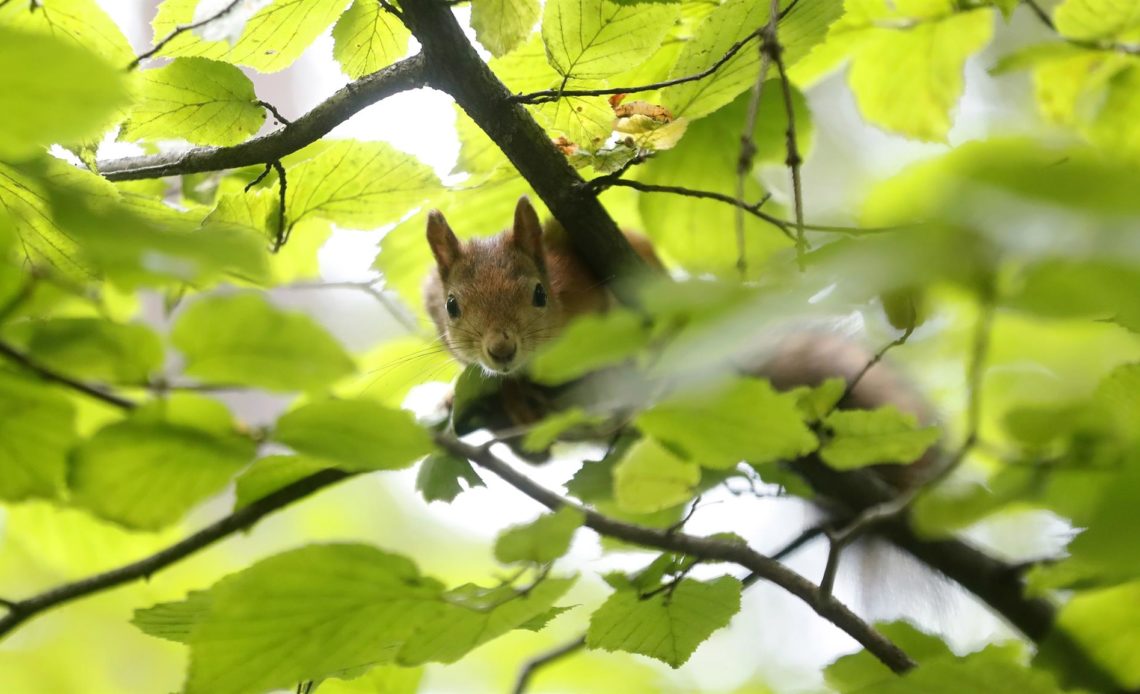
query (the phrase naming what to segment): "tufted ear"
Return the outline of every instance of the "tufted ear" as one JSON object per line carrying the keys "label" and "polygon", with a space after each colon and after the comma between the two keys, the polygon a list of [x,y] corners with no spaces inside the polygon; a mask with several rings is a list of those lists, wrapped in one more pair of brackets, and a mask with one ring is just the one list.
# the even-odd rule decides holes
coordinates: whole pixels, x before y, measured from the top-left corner
{"label": "tufted ear", "polygon": [[461,255],[461,247],[460,243],[441,212],[433,209],[428,216],[427,231],[426,235],[429,245],[437,263],[441,276],[445,277],[453,265],[457,262]]}
{"label": "tufted ear", "polygon": [[516,248],[535,261],[539,268],[544,268],[544,257],[542,236],[543,232],[538,216],[525,194],[519,200],[516,207],[511,237],[511,242]]}

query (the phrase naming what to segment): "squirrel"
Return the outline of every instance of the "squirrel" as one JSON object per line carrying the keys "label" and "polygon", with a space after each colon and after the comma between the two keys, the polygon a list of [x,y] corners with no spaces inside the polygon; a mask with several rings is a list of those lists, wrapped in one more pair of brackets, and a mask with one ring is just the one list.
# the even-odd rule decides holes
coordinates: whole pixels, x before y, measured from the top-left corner
{"label": "squirrel", "polygon": [[[538,348],[555,337],[576,317],[609,309],[615,301],[602,280],[591,271],[572,246],[563,228],[553,219],[544,229],[527,196],[517,202],[512,227],[492,237],[460,242],[439,210],[429,212],[426,237],[437,265],[424,283],[424,303],[442,341],[461,364],[478,364],[487,374],[504,377],[505,426],[528,424],[540,419],[529,406],[518,406],[521,379],[515,379]],[[933,420],[931,409],[894,370],[879,361],[868,367],[874,355],[850,339],[816,329],[793,332],[778,339],[773,348],[760,351],[735,364],[737,373],[767,378],[777,390],[819,385],[828,378],[841,377],[851,384],[839,408],[870,409],[890,404],[926,423]],[[923,458],[908,466],[888,465],[872,467],[879,477],[897,490],[906,490],[925,480],[934,466],[937,451],[933,447]],[[624,231],[635,251],[652,267],[665,270],[649,239],[639,233]],[[534,392],[525,390],[524,400]]]}

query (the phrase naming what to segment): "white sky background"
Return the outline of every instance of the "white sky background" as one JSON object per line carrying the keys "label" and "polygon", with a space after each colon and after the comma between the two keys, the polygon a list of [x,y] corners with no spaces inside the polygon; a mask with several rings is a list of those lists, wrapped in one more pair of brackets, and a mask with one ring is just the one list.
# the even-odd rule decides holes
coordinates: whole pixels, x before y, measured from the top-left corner
{"label": "white sky background", "polygon": [[[790,595],[770,585],[758,585],[747,592],[744,607],[731,626],[706,643],[686,666],[676,672],[661,666],[662,681],[681,691],[731,691],[755,676],[784,692],[819,688],[819,670],[838,653],[857,649],[853,642]],[[910,161],[944,151],[944,146],[913,143],[864,125],[841,78],[832,77],[809,94],[816,130],[815,147],[804,168],[804,187],[808,216],[822,222],[846,218],[859,196],[875,181],[893,173]],[[458,152],[451,98],[437,92],[421,90],[397,95],[367,109],[335,129],[331,137],[387,141],[434,167],[442,178],[453,168]],[[874,611],[934,618],[938,629],[954,628],[953,644],[974,647],[1001,626],[957,591],[935,586],[930,576],[914,566],[899,568],[897,554],[876,575],[893,577]],[[414,473],[387,473],[378,484],[395,485],[406,500],[406,510],[478,542],[488,542],[504,525],[533,519],[539,507],[505,485],[488,480],[489,488],[465,493],[452,505],[415,503]],[[730,529],[750,539],[762,551],[776,548],[811,523],[808,510],[796,500],[740,501],[726,495],[724,502],[701,507],[686,529],[698,534]],[[298,117],[348,82],[332,58],[332,40],[326,33],[289,69],[268,76],[246,71],[254,79],[259,97],[271,102],[288,118]],[[353,349],[360,350],[399,333],[400,328],[367,296],[349,289],[278,293],[280,301],[311,312]],[[966,90],[950,140],[955,144],[1012,128],[1032,110],[1023,106],[1028,95],[985,75],[985,57],[968,64]],[[322,272],[328,280],[369,280],[379,232],[338,231],[321,254]],[[123,29],[138,52],[151,45],[150,22],[157,0],[98,0]],[[462,666],[428,668],[427,690],[472,692],[472,682],[484,681],[476,669]],[[579,566],[588,574],[616,563],[603,558],[593,533],[581,532],[570,557],[559,564],[564,570]],[[794,557],[790,566],[815,581],[821,575],[825,554],[819,543]],[[850,561],[836,593],[858,610],[870,601],[860,600],[853,587],[867,581]],[[265,408],[283,406],[279,398],[254,397],[230,401],[247,418],[266,418]],[[528,470],[543,483],[555,487],[568,478],[573,466],[555,464]],[[777,167],[764,173],[765,184],[786,198],[787,172]],[[995,524],[990,535],[1001,535],[1004,526]],[[467,8],[458,8],[461,21],[466,22]]]}

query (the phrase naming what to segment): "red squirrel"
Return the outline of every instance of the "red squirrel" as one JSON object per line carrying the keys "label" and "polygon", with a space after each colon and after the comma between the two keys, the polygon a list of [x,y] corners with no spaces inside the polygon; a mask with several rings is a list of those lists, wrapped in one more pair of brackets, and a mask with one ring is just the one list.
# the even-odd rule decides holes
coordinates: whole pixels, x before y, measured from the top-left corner
{"label": "red squirrel", "polygon": [[[568,322],[581,315],[606,310],[614,301],[607,288],[576,253],[561,227],[554,221],[544,229],[527,197],[518,200],[512,227],[495,236],[460,242],[440,211],[431,211],[427,221],[427,240],[437,264],[424,284],[424,304],[448,350],[463,364],[477,363],[489,374],[508,376],[517,374],[539,347],[557,336]],[[929,407],[897,373],[880,362],[863,372],[873,355],[849,339],[820,330],[796,331],[780,339],[774,348],[746,358],[736,366],[742,373],[768,378],[778,390],[818,385],[831,376],[857,382],[840,406],[846,408],[869,409],[890,404],[926,423],[933,419]],[[880,477],[897,488],[908,488],[930,466],[877,466]],[[639,255],[652,266],[664,269],[649,240],[640,234],[626,232],[626,237]],[[520,409],[506,405],[514,424],[531,423],[519,420]]]}

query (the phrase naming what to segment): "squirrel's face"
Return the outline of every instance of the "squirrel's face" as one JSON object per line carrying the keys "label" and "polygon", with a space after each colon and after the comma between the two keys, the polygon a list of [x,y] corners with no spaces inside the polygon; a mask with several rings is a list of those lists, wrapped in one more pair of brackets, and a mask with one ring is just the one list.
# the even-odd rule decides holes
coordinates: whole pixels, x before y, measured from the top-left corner
{"label": "squirrel's face", "polygon": [[541,346],[556,335],[561,325],[561,310],[548,282],[543,252],[541,228],[534,210],[524,197],[516,210],[514,227],[495,237],[460,243],[440,213],[432,211],[428,224],[428,240],[436,259],[439,284],[427,297],[428,308],[443,340],[454,355],[463,363],[478,363],[490,374],[508,374],[518,371]]}

